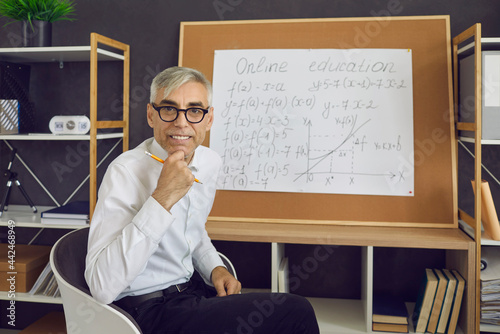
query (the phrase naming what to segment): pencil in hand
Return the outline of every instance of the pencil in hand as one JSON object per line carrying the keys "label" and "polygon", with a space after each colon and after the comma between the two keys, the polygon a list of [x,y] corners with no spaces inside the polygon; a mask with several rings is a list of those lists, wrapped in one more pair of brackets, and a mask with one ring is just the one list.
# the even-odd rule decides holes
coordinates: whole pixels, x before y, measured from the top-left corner
{"label": "pencil in hand", "polygon": [[[164,160],[147,151],[145,151],[145,154],[156,160],[161,163],[164,163]],[[197,178],[195,178],[194,181],[200,184],[202,184],[201,180],[200,182]]]}

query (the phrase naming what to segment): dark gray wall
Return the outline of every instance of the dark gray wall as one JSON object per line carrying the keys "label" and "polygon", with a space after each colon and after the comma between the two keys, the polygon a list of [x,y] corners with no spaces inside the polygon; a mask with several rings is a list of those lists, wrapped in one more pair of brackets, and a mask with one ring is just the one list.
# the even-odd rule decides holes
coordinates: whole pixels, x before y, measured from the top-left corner
{"label": "dark gray wall", "polygon": [[[131,45],[131,116],[131,129],[130,146],[134,147],[153,134],[146,122],[145,111],[151,79],[160,70],[177,64],[179,37],[179,22],[186,21],[268,19],[342,17],[368,17],[382,15],[408,16],[417,15],[451,15],[451,35],[454,36],[477,22],[482,23],[483,36],[500,37],[500,24],[498,18],[500,2],[493,0],[451,0],[439,1],[408,0],[360,1],[342,0],[213,0],[207,1],[99,0],[76,0],[76,22],[56,22],[53,27],[53,45],[89,45],[90,32],[96,32]],[[89,98],[88,63],[66,63],[61,70],[58,64],[32,65],[31,97],[36,107],[36,131],[47,132],[49,119],[55,114],[88,114]],[[88,173],[88,142],[12,142],[29,165],[61,203]],[[306,295],[357,298],[360,293],[360,249],[355,247],[340,247],[335,249],[310,272],[295,292]],[[375,286],[377,290],[406,295],[407,300],[413,298],[422,267],[443,265],[443,253],[439,251],[381,249],[376,252]],[[215,242],[216,246],[233,258],[244,285],[251,287],[269,287],[269,263],[270,247],[266,244]],[[116,117],[121,94],[118,64],[108,64],[99,68],[99,105],[103,110],[102,119]],[[470,187],[472,160],[460,150],[460,201],[470,210],[472,201]],[[17,161],[13,166],[31,198],[39,205],[53,205],[52,201],[24,170]],[[315,246],[291,245],[287,251],[293,265],[300,269],[314,262]],[[20,23],[14,23],[0,29],[0,47],[20,46]],[[493,173],[500,175],[499,150],[488,148],[484,155],[484,162]],[[6,146],[0,143],[0,170],[6,169],[10,153]],[[63,231],[49,231],[43,234],[38,243],[52,243]],[[11,204],[25,204],[24,199],[18,190],[13,189]],[[99,145],[99,155],[103,156],[113,143],[106,140]],[[88,199],[88,183],[76,195],[76,199]],[[491,182],[492,190],[497,201],[497,211],[500,201],[500,188]],[[20,242],[30,237],[33,231],[23,229],[23,233],[18,233]],[[0,183],[0,195],[6,190],[4,179]],[[8,21],[0,18],[0,25]],[[305,275],[303,271],[296,275]],[[25,306],[32,309],[36,306]]]}

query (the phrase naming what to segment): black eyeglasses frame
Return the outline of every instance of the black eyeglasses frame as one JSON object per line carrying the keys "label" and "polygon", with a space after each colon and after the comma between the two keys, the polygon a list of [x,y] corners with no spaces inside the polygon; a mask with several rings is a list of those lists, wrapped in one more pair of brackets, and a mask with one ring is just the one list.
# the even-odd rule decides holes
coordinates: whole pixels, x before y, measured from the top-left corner
{"label": "black eyeglasses frame", "polygon": [[[197,107],[193,107],[185,109],[180,109],[173,106],[156,106],[152,103],[149,104],[153,107],[153,109],[157,111],[159,116],[162,121],[167,122],[174,122],[179,116],[179,112],[183,111],[186,119],[189,123],[194,124],[196,124],[202,122],[205,116],[209,111],[210,107],[205,108]],[[161,108],[165,108],[163,107],[168,107],[176,110],[178,112],[177,113],[176,117],[172,120],[168,121],[163,119],[160,112]],[[193,122],[188,119],[187,112],[191,109],[195,109],[203,111],[203,115],[201,119],[199,121]]]}

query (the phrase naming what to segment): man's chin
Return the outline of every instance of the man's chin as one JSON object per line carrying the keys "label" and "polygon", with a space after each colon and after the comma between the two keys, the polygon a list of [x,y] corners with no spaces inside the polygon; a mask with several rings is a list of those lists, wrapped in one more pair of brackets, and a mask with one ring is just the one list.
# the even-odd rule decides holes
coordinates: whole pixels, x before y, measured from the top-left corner
{"label": "man's chin", "polygon": [[184,158],[187,163],[189,163],[191,160],[194,154],[194,151],[179,147],[174,147],[170,150],[169,151],[169,156],[174,153],[180,151],[182,151],[184,154]]}

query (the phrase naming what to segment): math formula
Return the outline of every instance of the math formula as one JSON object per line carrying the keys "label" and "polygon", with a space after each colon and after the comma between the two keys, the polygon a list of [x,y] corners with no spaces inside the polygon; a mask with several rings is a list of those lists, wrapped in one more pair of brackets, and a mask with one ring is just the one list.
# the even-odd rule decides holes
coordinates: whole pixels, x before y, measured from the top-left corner
{"label": "math formula", "polygon": [[376,195],[414,196],[414,170],[407,160],[413,161],[413,104],[411,51],[398,49],[358,49],[352,50],[318,49],[314,50],[216,50],[214,59],[213,100],[215,120],[210,133],[210,147],[219,153],[224,161],[217,186],[224,190],[297,192]]}

